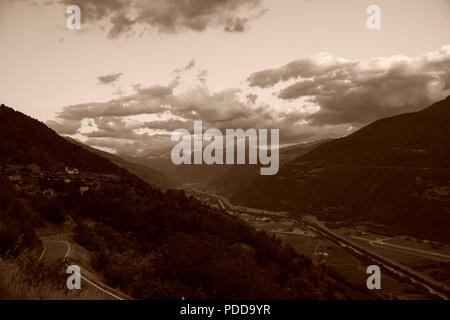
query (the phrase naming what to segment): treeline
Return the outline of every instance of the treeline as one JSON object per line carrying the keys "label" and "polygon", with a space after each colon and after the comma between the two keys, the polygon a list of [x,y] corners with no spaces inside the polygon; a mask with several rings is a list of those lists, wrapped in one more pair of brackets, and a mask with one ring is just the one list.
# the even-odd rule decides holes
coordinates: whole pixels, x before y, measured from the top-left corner
{"label": "treeline", "polygon": [[[109,285],[119,288],[133,297],[145,299],[247,299],[332,299],[346,296],[345,289],[329,275],[312,265],[310,259],[299,255],[290,247],[283,246],[279,240],[262,232],[257,232],[241,221],[228,217],[213,209],[203,205],[195,199],[186,197],[183,191],[172,191],[144,196],[126,186],[112,186],[101,192],[93,191],[78,198],[64,199],[65,210],[71,212],[78,222],[75,232],[75,240],[93,253],[92,263],[94,268],[101,271]],[[82,222],[87,218],[96,222],[91,227]]]}
{"label": "treeline", "polygon": [[74,167],[82,171],[102,173],[111,173],[118,174],[122,172],[119,168],[106,158],[100,157],[90,152],[79,146],[69,142],[65,139],[57,134],[42,123],[11,108],[1,105],[0,108],[0,117],[2,121],[0,125],[0,159],[2,164],[14,164],[16,165],[33,163],[37,165],[43,170],[64,170],[64,166]]}
{"label": "treeline", "polygon": [[8,181],[0,177],[0,256],[4,256],[6,255],[14,257],[18,255],[24,250],[29,249],[35,245],[38,239],[34,231],[34,227],[38,224],[36,217],[23,200],[18,198]]}
{"label": "treeline", "polygon": [[121,184],[112,184],[99,191],[89,191],[82,196],[77,192],[68,192],[52,197],[40,195],[18,195],[7,181],[0,182],[0,256],[15,256],[41,242],[34,233],[34,228],[42,225],[43,221],[62,224],[68,219],[76,222],[74,240],[91,252],[91,265],[103,276],[108,284],[135,298],[144,299],[246,299],[323,299],[352,298],[352,294],[334,273],[313,265],[310,259],[297,254],[291,247],[284,246],[278,239],[253,229],[243,222],[225,215],[219,211],[204,205],[194,198],[186,196],[183,191],[169,190],[166,194],[134,180]]}

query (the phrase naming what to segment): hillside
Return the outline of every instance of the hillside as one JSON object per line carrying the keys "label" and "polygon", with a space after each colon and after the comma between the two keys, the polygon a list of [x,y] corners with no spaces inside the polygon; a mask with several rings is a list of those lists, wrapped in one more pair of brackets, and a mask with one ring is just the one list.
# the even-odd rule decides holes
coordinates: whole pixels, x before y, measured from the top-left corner
{"label": "hillside", "polygon": [[395,228],[396,230],[432,238],[450,241],[450,213],[449,209],[450,175],[450,97],[418,112],[403,114],[377,121],[348,136],[325,143],[282,167],[275,177],[259,177],[248,188],[233,195],[232,200],[250,206],[277,209],[289,209],[295,214],[311,213],[326,219],[336,220],[343,219],[362,219],[373,220]]}
{"label": "hillside", "polygon": [[130,172],[134,174],[152,186],[157,187],[164,189],[174,188],[176,185],[171,177],[150,167],[146,165],[130,161],[127,160],[119,156],[103,151],[90,147],[72,138],[66,137],[68,141],[73,143],[79,145],[89,151],[109,160],[118,166],[125,169]]}
{"label": "hillside", "polygon": [[[9,260],[27,252],[40,243],[34,229],[48,223],[63,229],[71,228],[72,240],[90,252],[91,267],[101,273],[107,284],[134,298],[143,299],[283,299],[325,299],[368,298],[359,288],[350,288],[332,269],[313,265],[310,259],[300,255],[277,239],[255,230],[240,220],[232,218],[203,204],[194,198],[185,196],[184,192],[171,190],[162,192],[106,159],[60,137],[42,123],[2,105],[0,109],[0,229],[0,259],[7,254]],[[14,296],[14,288],[2,287],[2,296]],[[7,262],[1,265],[21,269],[26,266]],[[19,272],[10,272],[16,280],[23,278]],[[30,256],[27,263],[36,266],[36,261]],[[1,286],[16,282],[4,281]]]}
{"label": "hillside", "polygon": [[[237,194],[245,191],[256,179],[260,177],[260,167],[253,165],[228,165],[221,171],[217,171],[217,173],[208,179],[209,184],[213,186],[221,193],[227,196],[234,193]],[[312,142],[294,145],[280,149],[279,154],[280,167],[292,160],[306,153],[325,142],[327,140],[320,140]]]}
{"label": "hillside", "polygon": [[64,166],[73,167],[85,171],[90,171],[102,173],[119,174],[121,170],[110,161],[104,158],[99,157],[79,146],[75,146],[38,121],[34,119],[1,104],[0,109],[1,128],[0,126],[0,164],[35,164],[43,169],[51,171],[64,170]]}

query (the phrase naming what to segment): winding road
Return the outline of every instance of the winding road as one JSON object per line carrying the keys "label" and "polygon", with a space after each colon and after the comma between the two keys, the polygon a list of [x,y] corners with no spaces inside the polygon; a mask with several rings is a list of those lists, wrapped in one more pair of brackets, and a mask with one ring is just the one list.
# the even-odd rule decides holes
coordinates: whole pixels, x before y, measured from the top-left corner
{"label": "winding road", "polygon": [[69,243],[65,241],[61,240],[42,240],[44,248],[42,253],[38,261],[52,261],[61,258],[66,258],[69,254],[71,250],[71,247]]}
{"label": "winding road", "polygon": [[[40,256],[38,261],[49,262],[59,259],[63,259],[64,262],[66,259],[69,255],[72,249],[72,248],[69,242],[62,240],[55,240],[41,239],[44,247],[43,251]],[[89,286],[98,290],[105,294],[108,299],[115,300],[125,300],[128,298],[119,296],[123,295],[110,288],[104,284],[91,280],[80,274],[79,275],[84,282],[82,282],[82,285]],[[65,266],[68,266],[67,262]]]}

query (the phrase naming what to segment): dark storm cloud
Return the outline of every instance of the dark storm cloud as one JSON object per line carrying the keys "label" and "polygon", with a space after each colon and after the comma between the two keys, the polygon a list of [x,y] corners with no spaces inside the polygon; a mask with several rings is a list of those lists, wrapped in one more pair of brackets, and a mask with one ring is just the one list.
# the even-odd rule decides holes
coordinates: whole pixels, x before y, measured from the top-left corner
{"label": "dark storm cloud", "polygon": [[[161,33],[175,33],[189,30],[201,32],[209,28],[221,28],[226,32],[232,32],[236,33],[243,32],[248,29],[250,21],[259,18],[266,11],[261,5],[261,0],[154,0],[150,1],[130,0],[80,0],[76,2],[82,10],[82,19],[91,24],[98,24],[109,21],[108,38],[115,38],[123,34],[129,34],[136,27],[147,27]],[[73,4],[71,0],[60,0],[61,4],[68,5]]]}
{"label": "dark storm cloud", "polygon": [[103,75],[105,76],[100,76],[97,78],[100,84],[108,84],[113,83],[119,80],[119,78],[124,74],[122,73],[111,73],[113,74]]}

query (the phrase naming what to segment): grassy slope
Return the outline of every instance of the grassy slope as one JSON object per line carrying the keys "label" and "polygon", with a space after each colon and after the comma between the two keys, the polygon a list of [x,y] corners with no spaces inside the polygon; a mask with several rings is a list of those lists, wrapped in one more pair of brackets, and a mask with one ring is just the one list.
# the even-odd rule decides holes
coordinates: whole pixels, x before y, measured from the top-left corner
{"label": "grassy slope", "polygon": [[87,287],[82,290],[69,290],[64,286],[66,281],[61,281],[65,277],[64,273],[63,264],[57,264],[44,268],[40,265],[33,266],[28,255],[23,255],[17,258],[0,258],[0,300],[94,300],[101,300],[105,299],[104,294],[97,290]]}

